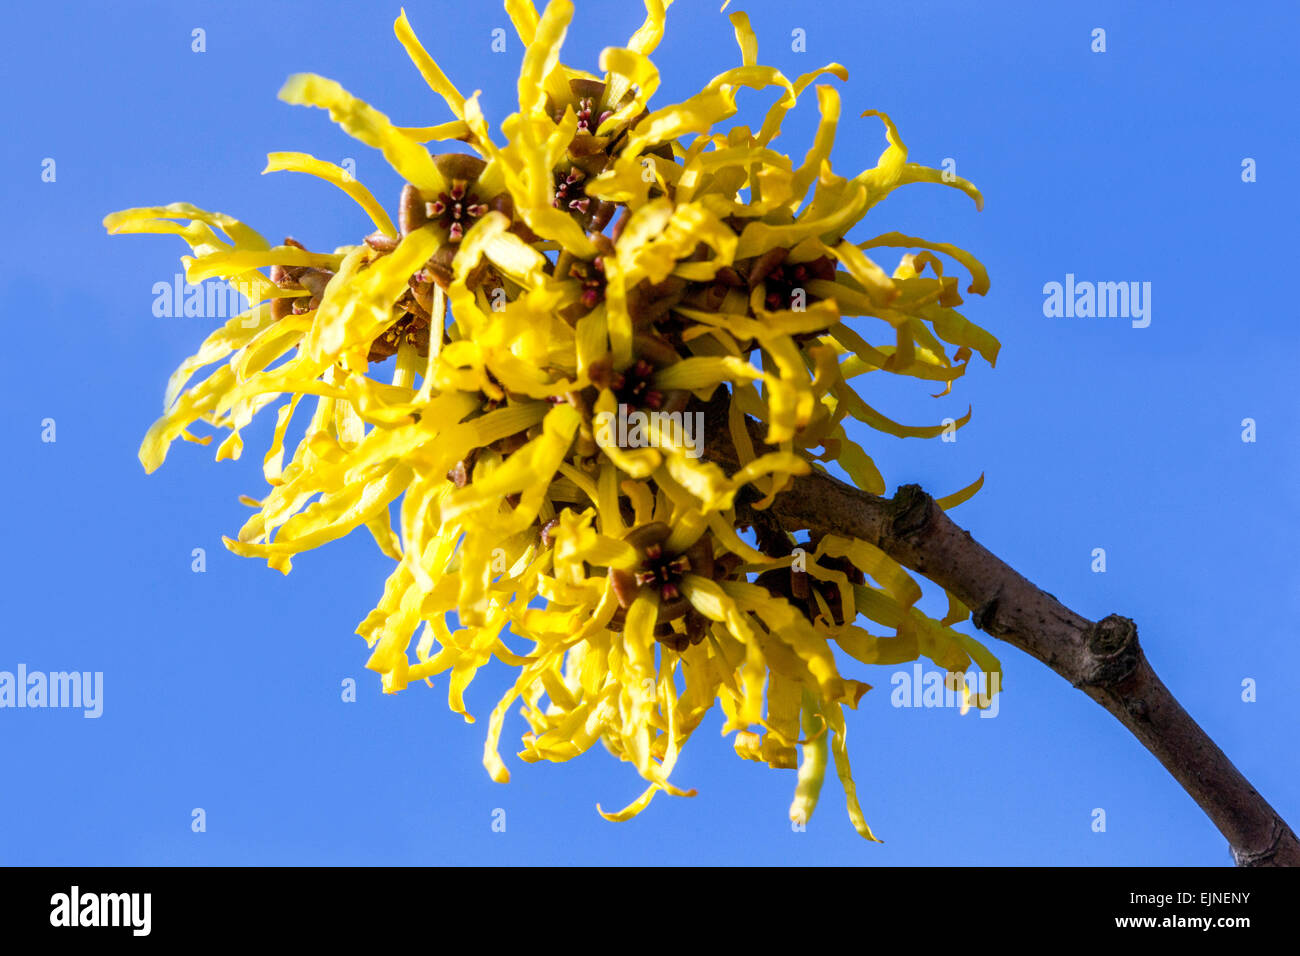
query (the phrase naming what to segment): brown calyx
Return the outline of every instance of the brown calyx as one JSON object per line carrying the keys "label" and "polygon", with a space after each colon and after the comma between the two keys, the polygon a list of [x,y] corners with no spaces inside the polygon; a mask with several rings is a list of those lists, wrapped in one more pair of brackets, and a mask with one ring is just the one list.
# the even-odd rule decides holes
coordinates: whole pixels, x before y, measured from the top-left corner
{"label": "brown calyx", "polygon": [[[799,305],[806,306],[817,300],[806,285],[815,280],[834,280],[836,269],[834,258],[827,256],[801,263],[788,262],[789,250],[778,246],[753,260],[748,271],[747,280],[750,290],[763,284],[763,306],[769,311],[787,310]],[[801,289],[803,293],[802,303],[796,303],[796,293]]]}
{"label": "brown calyx", "polygon": [[[638,334],[633,339],[633,362],[621,369],[615,369],[609,356],[591,363],[588,369],[588,375],[595,390],[608,389],[613,393],[618,404],[636,410],[674,412],[683,410],[690,398],[690,392],[680,389],[661,389],[655,386],[653,379],[657,372],[681,360],[681,355],[668,340],[656,335]],[[596,395],[592,394],[588,403],[594,406]]]}
{"label": "brown calyx", "polygon": [[[662,522],[652,522],[633,529],[623,539],[639,551],[642,560],[635,570],[610,569],[611,586],[620,605],[608,626],[611,630],[621,631],[626,621],[627,610],[645,588],[659,595],[659,607],[653,634],[657,641],[679,653],[704,640],[708,622],[681,592],[681,583],[687,573],[714,580],[719,573],[730,573],[734,563],[715,561],[711,537],[705,534],[684,551],[669,554],[664,546],[671,533],[669,526]],[[675,621],[681,621],[681,630],[674,626]]]}
{"label": "brown calyx", "polygon": [[[800,610],[811,623],[823,615],[821,605],[816,598],[820,596],[830,614],[832,625],[840,626],[856,617],[856,608],[846,615],[840,590],[836,583],[818,579],[806,571],[791,566],[763,572],[754,581],[772,593],[783,597]],[[769,556],[782,557],[792,554],[796,547],[774,518],[765,512],[754,512],[755,522],[754,526],[760,549]],[[850,584],[864,585],[866,579],[862,572],[847,559],[822,555],[815,563],[821,569],[845,574]],[[804,551],[804,561],[812,561],[820,539],[815,539],[797,546]]]}

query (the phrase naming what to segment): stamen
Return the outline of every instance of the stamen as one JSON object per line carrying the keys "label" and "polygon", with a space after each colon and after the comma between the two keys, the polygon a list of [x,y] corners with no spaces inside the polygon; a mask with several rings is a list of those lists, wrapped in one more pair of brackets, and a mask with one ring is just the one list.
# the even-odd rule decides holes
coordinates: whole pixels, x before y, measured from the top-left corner
{"label": "stamen", "polygon": [[487,213],[490,207],[476,195],[470,191],[468,181],[463,179],[453,179],[449,192],[440,193],[437,198],[427,204],[428,215],[437,220],[447,230],[449,243],[459,243],[473,222]]}

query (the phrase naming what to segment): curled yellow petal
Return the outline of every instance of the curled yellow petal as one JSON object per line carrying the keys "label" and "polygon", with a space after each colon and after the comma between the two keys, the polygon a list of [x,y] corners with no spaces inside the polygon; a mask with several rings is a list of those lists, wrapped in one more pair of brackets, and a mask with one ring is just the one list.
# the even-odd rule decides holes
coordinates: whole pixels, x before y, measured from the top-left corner
{"label": "curled yellow petal", "polygon": [[295,152],[275,152],[268,154],[266,167],[262,172],[291,171],[302,172],[325,180],[340,188],[363,208],[380,231],[389,236],[397,236],[397,231],[388,215],[367,188],[341,167],[318,159],[308,154]]}

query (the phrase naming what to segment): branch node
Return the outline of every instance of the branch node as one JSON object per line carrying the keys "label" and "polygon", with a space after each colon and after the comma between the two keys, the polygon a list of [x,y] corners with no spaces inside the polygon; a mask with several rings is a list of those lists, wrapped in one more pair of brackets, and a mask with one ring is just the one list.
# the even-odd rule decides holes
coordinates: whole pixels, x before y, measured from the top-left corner
{"label": "branch node", "polygon": [[1268,846],[1262,850],[1252,852],[1239,849],[1234,846],[1230,846],[1235,865],[1239,867],[1264,867],[1276,865],[1274,859],[1280,848],[1285,837],[1289,832],[1289,828],[1281,819],[1274,815],[1272,823],[1272,835]]}
{"label": "branch node", "polygon": [[931,516],[931,509],[934,503],[934,499],[918,485],[908,484],[899,487],[892,500],[894,514],[890,527],[890,536],[898,540],[903,540],[915,534],[926,526]]}
{"label": "branch node", "polygon": [[974,627],[982,631],[992,634],[990,627],[992,619],[996,612],[1001,594],[1000,590],[972,612],[971,621]]}
{"label": "branch node", "polygon": [[1144,699],[1138,698],[1134,698],[1126,701],[1125,706],[1129,714],[1137,720],[1145,720],[1149,712],[1149,708]]}
{"label": "branch node", "polygon": [[1080,688],[1089,687],[1103,689],[1114,687],[1132,675],[1138,665],[1140,651],[1136,625],[1131,619],[1112,614],[1092,626],[1089,630],[1086,642],[1087,659],[1083,668],[1083,677],[1074,684]]}

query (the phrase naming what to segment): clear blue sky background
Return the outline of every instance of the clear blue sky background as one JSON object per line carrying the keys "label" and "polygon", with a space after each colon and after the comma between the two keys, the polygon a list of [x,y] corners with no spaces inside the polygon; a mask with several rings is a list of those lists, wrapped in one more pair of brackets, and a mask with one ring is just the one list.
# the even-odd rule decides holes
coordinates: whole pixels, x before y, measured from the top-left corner
{"label": "clear blue sky background", "polygon": [[[792,833],[786,817],[794,776],[735,758],[714,714],[684,752],[675,779],[700,791],[693,801],[660,797],[639,820],[613,825],[594,812],[632,799],[641,781],[600,748],[568,765],[512,765],[513,783],[493,785],[480,765],[485,719],[508,676],[499,666],[481,673],[468,696],[481,721],[470,727],[445,709],[446,681],[383,697],[353,628],[376,600],[389,564],[361,534],[300,559],[288,578],[221,548],[246,515],[236,495],[261,492],[258,428],[243,462],[214,464],[210,450],[181,444],[158,475],[145,477],[135,457],[139,439],[160,410],[165,378],[211,329],[214,320],[153,317],[151,285],[175,274],[182,244],[172,237],[106,238],[99,221],[109,210],[183,200],[245,218],[263,233],[332,249],[370,228],[347,197],[308,177],[258,175],[270,150],[356,159],[358,177],[391,206],[400,184],[378,155],[347,139],[321,112],[282,105],[274,93],[293,71],[325,73],[408,126],[447,119],[391,35],[398,5],[321,2],[127,3],[19,6],[8,11],[0,67],[10,104],[3,145],[3,407],[5,538],[0,669],[104,671],[105,715],[93,721],[74,711],[0,710],[0,862],[23,864],[461,863],[1048,864],[1227,864],[1226,843],[1164,770],[1106,713],[1035,661],[1000,645],[1007,683],[997,719],[889,706],[889,668],[862,669],[877,687],[850,718],[850,745],[865,812],[885,845],[862,842],[850,828],[833,778],[807,833]],[[1300,824],[1297,693],[1295,304],[1290,254],[1295,234],[1294,4],[763,2],[748,2],[763,61],[794,75],[833,59],[850,68],[835,166],[852,175],[883,148],[879,123],[855,118],[868,107],[892,113],[915,160],[937,165],[950,156],[987,197],[982,214],[955,190],[911,186],[871,213],[860,237],[893,229],[958,243],[980,255],[992,274],[992,293],[967,311],[1004,343],[997,370],[974,366],[951,398],[929,399],[923,383],[871,382],[870,401],[901,420],[929,423],[976,408],[956,444],[863,436],[892,485],[917,480],[938,495],[987,474],[985,490],[953,515],[996,553],[1089,618],[1121,612],[1138,620],[1148,656],[1183,703],[1283,815]],[[497,3],[409,1],[407,14],[431,51],[466,92],[479,88],[494,124],[511,110],[520,47]],[[680,0],[656,59],[665,77],[659,104],[688,95],[739,57],[714,0]],[[1081,279],[1152,282],[1152,325],[1134,330],[1126,320],[1044,318],[1042,286],[1069,273]],[[600,47],[622,44],[643,17],[638,2],[584,2],[564,60],[593,70]],[[811,96],[778,144],[801,157],[816,119]],[[510,32],[507,54],[488,52],[493,27]],[[342,703],[340,681],[358,678],[359,700]],[[1242,158],[1258,161],[1258,183],[1241,182]],[[207,548],[207,573],[190,571],[194,547]],[[1092,28],[1107,30],[1107,52],[1090,52]],[[1242,679],[1258,681],[1258,702],[1241,702]],[[57,420],[57,443],[41,443],[43,418]],[[207,52],[191,53],[192,28],[206,29]],[[1107,549],[1107,573],[1089,570],[1095,547]],[[1258,421],[1258,442],[1241,442],[1244,417]],[[207,811],[207,833],[190,832],[194,807]],[[41,182],[43,158],[57,160],[57,182]],[[808,52],[791,51],[792,29],[806,30]],[[1092,832],[1092,809],[1106,809],[1107,832]],[[506,833],[491,830],[493,809],[506,810]],[[504,751],[524,726],[512,717]]]}

